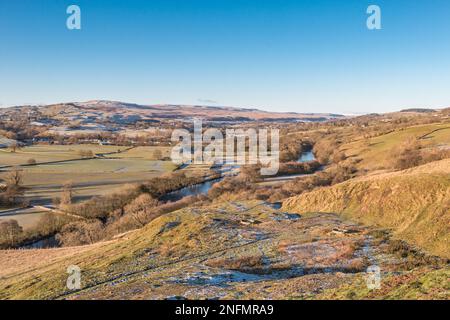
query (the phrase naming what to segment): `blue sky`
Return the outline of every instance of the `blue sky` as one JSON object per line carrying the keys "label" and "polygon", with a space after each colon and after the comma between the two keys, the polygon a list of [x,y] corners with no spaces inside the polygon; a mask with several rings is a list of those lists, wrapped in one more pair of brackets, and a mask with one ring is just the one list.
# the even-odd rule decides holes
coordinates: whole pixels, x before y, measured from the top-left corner
{"label": "blue sky", "polygon": [[[159,103],[225,105],[259,108],[276,111],[360,113],[392,111],[408,107],[444,107],[450,105],[450,0],[397,0],[393,1],[337,0],[127,0],[71,0],[0,0],[0,106],[106,99],[151,104]],[[369,4],[379,5],[382,11],[382,30],[369,31],[366,27],[366,10]],[[72,3],[81,7],[82,30],[66,29],[66,9]]]}

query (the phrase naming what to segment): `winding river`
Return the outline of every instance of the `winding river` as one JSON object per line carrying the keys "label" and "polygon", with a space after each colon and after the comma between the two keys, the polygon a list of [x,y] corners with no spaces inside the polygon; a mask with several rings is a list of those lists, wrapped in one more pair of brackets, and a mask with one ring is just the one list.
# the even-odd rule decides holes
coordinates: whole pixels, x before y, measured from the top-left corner
{"label": "winding river", "polygon": [[[184,197],[189,196],[193,196],[202,194],[206,194],[214,184],[222,180],[224,178],[223,177],[213,180],[205,181],[205,182],[187,187],[181,189],[167,194],[160,199],[163,201],[176,201],[180,200]],[[307,150],[309,151],[302,152],[297,161],[302,163],[311,161],[316,160],[312,150]],[[230,167],[225,166],[218,169],[222,174],[231,170],[238,168],[238,166],[234,165]],[[273,179],[273,181],[285,179],[286,176],[277,177],[269,178],[267,179]],[[299,176],[303,176],[304,174],[300,175],[290,175],[290,177],[294,178]]]}

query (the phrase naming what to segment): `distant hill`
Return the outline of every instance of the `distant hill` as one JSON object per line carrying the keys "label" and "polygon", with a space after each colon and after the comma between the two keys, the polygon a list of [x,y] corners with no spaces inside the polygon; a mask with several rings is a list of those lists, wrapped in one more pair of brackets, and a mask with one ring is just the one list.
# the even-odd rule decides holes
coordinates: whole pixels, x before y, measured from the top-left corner
{"label": "distant hill", "polygon": [[419,108],[410,108],[408,109],[403,109],[399,111],[402,112],[407,112],[424,113],[429,113],[436,112],[436,110],[435,109]]}
{"label": "distant hill", "polygon": [[186,105],[165,104],[155,105],[141,105],[112,101],[96,100],[80,103],[74,103],[74,105],[87,110],[103,110],[111,112],[116,112],[120,111],[133,112],[140,114],[147,117],[162,118],[175,118],[198,117],[213,121],[240,121],[263,120],[269,121],[274,120],[294,121],[298,120],[311,121],[322,121],[330,119],[345,117],[342,115],[332,114],[297,113],[293,112],[281,113],[264,111],[253,108],[246,108],[222,106]]}
{"label": "distant hill", "polygon": [[[169,119],[187,120],[196,117],[211,121],[252,121],[256,120],[263,121],[284,121],[288,122],[303,121],[325,121],[330,119],[345,118],[343,115],[327,113],[323,114],[315,113],[275,112],[264,111],[253,108],[249,109],[245,108],[222,106],[182,105],[169,104],[157,105],[142,105],[131,103],[103,100],[92,100],[94,101],[65,103],[40,106],[38,108],[41,112],[45,112],[52,117],[59,117],[72,118],[75,120],[84,116],[90,116],[94,117],[98,120],[110,118],[118,115],[123,118],[132,116],[134,120]],[[36,110],[36,107],[25,106],[21,107],[14,107],[14,109],[21,108]]]}

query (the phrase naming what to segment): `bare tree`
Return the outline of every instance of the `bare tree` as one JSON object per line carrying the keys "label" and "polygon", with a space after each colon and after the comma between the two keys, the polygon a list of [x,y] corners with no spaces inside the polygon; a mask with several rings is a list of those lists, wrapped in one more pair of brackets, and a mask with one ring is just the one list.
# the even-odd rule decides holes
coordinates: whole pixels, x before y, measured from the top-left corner
{"label": "bare tree", "polygon": [[157,149],[153,151],[153,157],[157,160],[161,160],[163,159],[163,155],[160,149]]}
{"label": "bare tree", "polygon": [[92,150],[81,150],[78,152],[81,157],[84,158],[90,158],[94,157],[94,154]]}
{"label": "bare tree", "polygon": [[158,200],[154,199],[148,194],[142,194],[125,207],[125,213],[130,215],[137,224],[140,227],[144,226],[148,221],[149,216],[150,216],[152,211],[158,204]]}
{"label": "bare tree", "polygon": [[241,168],[239,176],[243,181],[250,182],[256,182],[260,180],[261,178],[260,169],[262,168],[258,165],[245,165],[241,167]]}
{"label": "bare tree", "polygon": [[420,142],[417,139],[411,138],[405,141],[399,146],[394,148],[391,153],[392,157],[393,167],[396,169],[402,170],[406,169],[420,165],[422,161],[421,146]]}
{"label": "bare tree", "polygon": [[61,242],[63,246],[70,246],[90,244],[94,243],[102,239],[104,232],[103,225],[100,221],[96,220],[91,222],[83,221],[77,221],[66,224],[63,226],[57,236],[56,235],[57,240]]}
{"label": "bare tree", "polygon": [[8,220],[0,222],[0,236],[1,242],[6,244],[9,246],[13,246],[18,243],[18,241],[23,230],[16,220]]}
{"label": "bare tree", "polygon": [[17,204],[17,198],[23,195],[23,175],[20,169],[15,168],[7,174],[4,180],[6,185],[6,189],[2,196],[3,200],[2,202],[6,203],[8,205]]}
{"label": "bare tree", "polygon": [[15,153],[16,151],[20,149],[20,147],[18,143],[17,142],[13,142],[10,146],[11,152]]}
{"label": "bare tree", "polygon": [[6,175],[5,180],[6,184],[8,189],[19,189],[22,187],[23,179],[23,175],[22,170],[18,169],[19,168],[15,168],[12,170]]}
{"label": "bare tree", "polygon": [[67,206],[72,204],[73,196],[73,183],[72,181],[68,181],[63,185],[61,198],[60,202],[60,206]]}

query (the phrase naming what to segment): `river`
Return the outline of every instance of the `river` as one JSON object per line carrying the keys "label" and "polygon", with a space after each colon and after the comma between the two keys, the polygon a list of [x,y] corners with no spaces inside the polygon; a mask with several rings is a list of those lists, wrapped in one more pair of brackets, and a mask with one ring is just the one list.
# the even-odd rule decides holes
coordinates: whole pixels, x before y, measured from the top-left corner
{"label": "river", "polygon": [[308,162],[316,160],[316,159],[312,150],[307,150],[309,151],[302,152],[297,162],[304,163],[304,162]]}
{"label": "river", "polygon": [[166,194],[160,198],[160,200],[165,201],[177,201],[187,196],[191,196],[195,195],[206,194],[214,184],[222,180],[224,178],[222,177],[217,179],[207,181],[180,189]]}
{"label": "river", "polygon": [[41,239],[31,243],[26,244],[20,247],[22,249],[38,249],[53,248],[58,247],[60,246],[59,242],[56,238],[55,236],[49,236],[51,237]]}
{"label": "river", "polygon": [[[180,200],[184,197],[189,196],[193,196],[197,195],[206,194],[214,184],[222,180],[223,177],[217,179],[208,181],[202,183],[187,187],[181,189],[164,195],[161,199],[163,201],[176,201]],[[315,160],[315,157],[311,149],[307,151],[302,152],[297,161],[298,162],[307,162]],[[215,170],[223,174],[230,171],[235,170],[239,166],[234,165],[230,166],[225,166],[219,167]],[[269,178],[267,179],[281,180],[286,179],[286,176],[277,177]],[[293,178],[304,176],[304,174],[301,175],[292,175],[292,179]]]}

